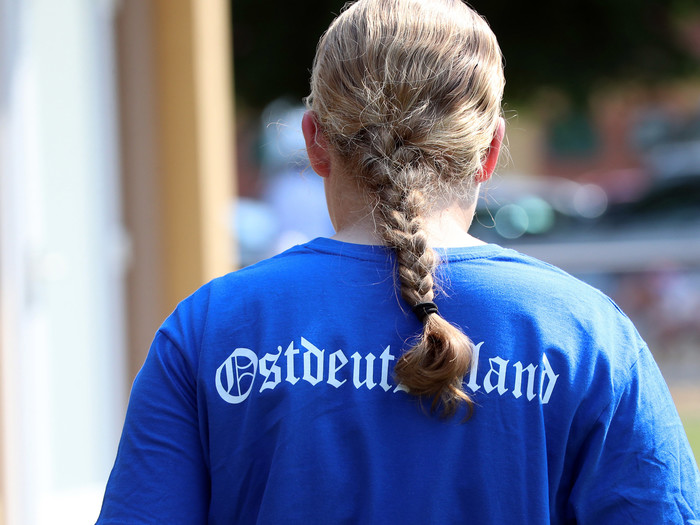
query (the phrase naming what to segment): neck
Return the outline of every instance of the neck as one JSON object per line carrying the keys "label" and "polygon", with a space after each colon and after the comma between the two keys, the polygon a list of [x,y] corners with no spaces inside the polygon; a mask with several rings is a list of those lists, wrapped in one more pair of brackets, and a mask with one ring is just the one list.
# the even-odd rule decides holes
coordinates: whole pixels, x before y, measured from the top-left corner
{"label": "neck", "polygon": [[[464,208],[456,204],[430,214],[423,218],[424,229],[427,233],[429,244],[434,247],[462,247],[480,245],[485,243],[467,233],[474,213],[475,205]],[[335,221],[337,233],[331,238],[341,241],[357,244],[382,245],[384,241],[376,230],[374,221],[370,213],[365,213],[346,216],[347,220]]]}
{"label": "neck", "polygon": [[[358,186],[355,178],[345,168],[340,159],[333,157],[333,167],[324,179],[326,198],[330,217],[336,231],[334,239],[341,241],[358,244],[381,245],[386,243],[378,232],[373,215],[373,205],[368,201],[366,193]],[[422,217],[424,230],[428,237],[429,245],[435,247],[461,247],[485,244],[468,233],[475,212],[478,193],[477,187],[472,200],[468,204],[457,198],[436,203]]]}

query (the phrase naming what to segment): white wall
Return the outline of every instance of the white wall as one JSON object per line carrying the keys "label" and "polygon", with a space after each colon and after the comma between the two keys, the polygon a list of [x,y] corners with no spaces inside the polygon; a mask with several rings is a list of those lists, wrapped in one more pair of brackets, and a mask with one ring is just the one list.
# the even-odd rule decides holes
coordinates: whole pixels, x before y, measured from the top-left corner
{"label": "white wall", "polygon": [[124,363],[123,276],[127,243],[121,226],[117,150],[112,16],[113,2],[97,0],[0,0],[0,286],[2,419],[6,524],[93,523],[99,510],[102,491],[113,460],[122,420]]}

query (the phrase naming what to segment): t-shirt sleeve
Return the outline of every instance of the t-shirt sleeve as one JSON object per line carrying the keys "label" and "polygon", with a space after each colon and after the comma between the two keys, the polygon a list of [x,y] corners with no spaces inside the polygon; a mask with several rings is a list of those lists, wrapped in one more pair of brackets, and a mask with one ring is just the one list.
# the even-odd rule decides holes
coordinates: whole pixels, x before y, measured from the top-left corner
{"label": "t-shirt sleeve", "polygon": [[571,492],[570,509],[574,523],[595,525],[629,523],[700,524],[700,475],[681,422],[667,387],[648,349],[644,347],[634,365],[630,368],[623,384],[619,385],[614,399],[597,420],[582,448],[578,460],[578,473]]}
{"label": "t-shirt sleeve", "polygon": [[163,332],[158,331],[147,358],[133,385],[116,461],[109,479],[98,524],[121,523],[139,524],[146,523],[191,524],[206,523],[207,519],[210,484],[200,438],[197,410],[195,374],[183,353]]}

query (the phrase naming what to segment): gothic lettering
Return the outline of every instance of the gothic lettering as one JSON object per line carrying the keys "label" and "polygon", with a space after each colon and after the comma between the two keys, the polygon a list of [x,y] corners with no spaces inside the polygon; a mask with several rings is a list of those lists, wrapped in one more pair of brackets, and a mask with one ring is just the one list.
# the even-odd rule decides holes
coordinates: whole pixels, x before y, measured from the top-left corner
{"label": "gothic lettering", "polygon": [[[543,354],[542,361],[542,372],[540,378],[540,390],[539,394],[541,403],[546,405],[550,399],[559,374],[555,374],[547,358],[546,354]],[[545,388],[545,383],[547,384],[546,389]]]}
{"label": "gothic lettering", "polygon": [[217,391],[223,400],[232,404],[237,404],[245,401],[248,397],[252,388],[256,373],[258,360],[256,355],[252,350],[244,348],[237,348],[232,353],[216,371],[215,382]]}
{"label": "gothic lettering", "polygon": [[[340,350],[339,350],[329,355],[328,383],[337,388],[346,382],[346,378],[339,382],[336,378],[336,374],[338,370],[339,370],[348,363],[348,360],[344,353]],[[338,365],[335,363],[339,361],[341,363]]]}
{"label": "gothic lettering", "polygon": [[[282,347],[278,346],[278,354],[265,354],[259,362],[261,374],[265,377],[259,391],[261,392],[268,389],[274,389],[281,381],[281,370],[277,363],[278,359],[282,353]],[[273,379],[270,379],[270,375],[272,375]],[[269,362],[271,366],[267,366]]]}
{"label": "gothic lettering", "polygon": [[[304,353],[303,359],[304,365],[304,372],[303,379],[314,385],[318,384],[323,379],[324,365],[324,350],[321,350],[304,338],[302,336],[301,341],[301,345],[308,351]],[[312,372],[312,368],[315,368],[316,371],[315,376]],[[315,363],[315,367],[312,366],[312,357]]]}
{"label": "gothic lettering", "polygon": [[390,346],[387,346],[380,356],[380,359],[382,363],[382,369],[381,376],[380,385],[382,389],[388,392],[392,387],[388,382],[389,374],[389,370],[390,362],[395,360],[395,358],[390,352]]}
{"label": "gothic lettering", "polygon": [[530,363],[527,367],[523,367],[522,363],[519,361],[513,364],[515,371],[515,383],[512,392],[515,398],[520,398],[522,394],[522,380],[523,372],[527,370],[527,400],[530,401],[536,396],[534,390],[536,366]]}
{"label": "gothic lettering", "polygon": [[[311,385],[316,386],[323,382],[337,389],[341,387],[372,390],[378,384],[385,393],[409,392],[402,383],[394,384],[391,380],[392,367],[397,358],[391,353],[391,346],[386,346],[378,358],[382,370],[375,370],[377,356],[371,352],[362,353],[355,351],[350,357],[352,361],[352,384],[348,383],[350,371],[340,371],[350,363],[347,356],[342,349],[327,353],[302,336],[300,342],[303,352],[291,341],[283,352],[283,346],[277,346],[277,351],[260,355],[248,348],[236,348],[215,371],[215,390],[226,403],[239,404],[248,399],[254,387],[261,396],[283,384],[283,378],[289,388],[294,387],[300,379]],[[465,387],[475,393],[483,387],[483,393],[503,396],[510,390],[514,398],[528,403],[537,399],[544,406],[552,400],[559,375],[553,368],[546,354],[542,354],[540,364],[517,361],[510,365],[510,361],[497,355],[484,355],[484,342],[479,342],[473,349],[473,362]],[[478,370],[484,371],[487,362],[488,366],[481,378]]]}
{"label": "gothic lettering", "polygon": [[484,342],[480,342],[473,348],[472,359],[472,366],[469,375],[469,381],[466,386],[473,392],[479,391],[480,387],[477,382],[477,375],[478,371],[479,363],[480,350]]}
{"label": "gothic lettering", "polygon": [[294,356],[299,353],[299,349],[294,347],[294,342],[292,341],[285,352],[285,355],[287,359],[287,368],[286,381],[293,385],[300,379],[294,375]]}
{"label": "gothic lettering", "polygon": [[[491,393],[496,387],[499,395],[503,395],[508,390],[505,385],[508,361],[498,357],[489,358],[489,362],[490,368],[484,379],[484,388],[486,393]],[[492,377],[494,373],[497,377],[497,384],[494,386],[492,382]],[[495,363],[497,369],[493,367]]]}
{"label": "gothic lettering", "polygon": [[366,364],[365,380],[363,382],[360,378],[360,370],[362,358],[358,351],[351,355],[353,361],[353,383],[356,389],[359,389],[364,384],[370,391],[376,384],[373,377],[373,367],[375,356],[369,352],[365,358]]}

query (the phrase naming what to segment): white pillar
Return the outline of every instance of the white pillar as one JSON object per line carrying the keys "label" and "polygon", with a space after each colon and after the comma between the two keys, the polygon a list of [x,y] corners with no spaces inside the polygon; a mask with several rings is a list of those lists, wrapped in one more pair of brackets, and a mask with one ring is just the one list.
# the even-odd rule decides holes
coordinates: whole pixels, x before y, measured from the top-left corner
{"label": "white pillar", "polygon": [[123,281],[126,245],[120,218],[112,17],[113,3],[101,0],[0,0],[0,111],[0,295],[2,402],[3,483],[6,524],[91,523],[96,519],[102,491],[113,459],[122,419],[124,362]]}

